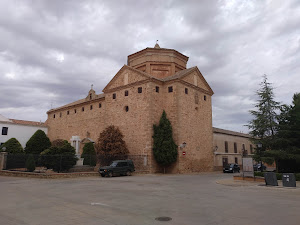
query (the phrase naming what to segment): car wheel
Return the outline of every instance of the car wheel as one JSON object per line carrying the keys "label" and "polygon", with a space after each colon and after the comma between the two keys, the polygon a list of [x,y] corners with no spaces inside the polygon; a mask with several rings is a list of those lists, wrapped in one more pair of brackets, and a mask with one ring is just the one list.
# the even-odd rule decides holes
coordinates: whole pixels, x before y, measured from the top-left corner
{"label": "car wheel", "polygon": [[113,175],[112,171],[109,171],[108,173],[108,177],[112,177]]}
{"label": "car wheel", "polygon": [[131,176],[131,171],[129,169],[126,173],[127,176]]}
{"label": "car wheel", "polygon": [[101,174],[101,177],[105,177],[105,174]]}

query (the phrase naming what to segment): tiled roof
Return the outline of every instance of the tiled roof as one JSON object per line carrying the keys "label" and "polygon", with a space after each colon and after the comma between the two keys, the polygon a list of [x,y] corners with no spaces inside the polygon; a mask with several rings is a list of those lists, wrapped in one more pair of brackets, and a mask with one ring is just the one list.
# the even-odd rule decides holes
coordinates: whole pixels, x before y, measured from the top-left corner
{"label": "tiled roof", "polygon": [[41,122],[31,121],[20,120],[14,119],[9,119],[13,122],[11,123],[23,125],[39,126],[45,126],[45,124]]}
{"label": "tiled roof", "polygon": [[186,58],[187,60],[189,57],[185,55],[174,49],[160,48],[162,47],[157,48],[153,47],[155,48],[148,47],[132,54],[128,55],[128,58],[130,58],[135,55],[137,55],[145,51],[150,50],[150,51],[153,50],[158,51],[156,50],[163,51],[173,51],[182,56]]}
{"label": "tiled roof", "polygon": [[213,133],[218,133],[230,135],[234,136],[238,136],[243,137],[250,138],[252,137],[248,134],[238,132],[222,129],[213,127]]}
{"label": "tiled roof", "polygon": [[179,71],[173,75],[171,76],[166,77],[161,80],[166,81],[168,81],[180,78],[184,76],[197,68],[196,65],[195,67],[191,67],[191,68]]}
{"label": "tiled roof", "polygon": [[[68,104],[64,105],[63,106],[52,109],[51,108],[48,112],[54,111],[68,107],[77,105],[82,103],[87,102],[86,98],[82,99],[81,99]],[[104,98],[105,96],[105,94],[97,94],[99,95],[95,95],[97,96],[93,99],[92,100]]]}

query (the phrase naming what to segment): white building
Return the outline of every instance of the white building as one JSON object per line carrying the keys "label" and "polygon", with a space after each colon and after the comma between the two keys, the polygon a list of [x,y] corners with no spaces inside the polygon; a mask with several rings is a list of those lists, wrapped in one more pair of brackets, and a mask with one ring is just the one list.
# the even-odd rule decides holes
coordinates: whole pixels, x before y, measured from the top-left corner
{"label": "white building", "polygon": [[13,119],[9,119],[5,117],[0,114],[0,145],[4,143],[11,138],[15,138],[19,141],[23,148],[25,147],[27,142],[34,133],[38,130],[43,130],[47,135],[48,129],[44,124],[45,123],[30,121],[19,120]]}

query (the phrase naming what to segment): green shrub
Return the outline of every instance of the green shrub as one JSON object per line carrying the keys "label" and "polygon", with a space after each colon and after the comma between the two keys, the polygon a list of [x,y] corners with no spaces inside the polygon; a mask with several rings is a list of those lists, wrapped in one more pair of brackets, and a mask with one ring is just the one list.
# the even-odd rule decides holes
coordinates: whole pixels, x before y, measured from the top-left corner
{"label": "green shrub", "polygon": [[83,165],[87,165],[94,166],[96,165],[96,153],[94,148],[94,144],[91,142],[87,143],[86,143],[83,148],[83,152],[81,156],[81,158],[84,158]]}
{"label": "green shrub", "polygon": [[75,154],[75,148],[73,147],[65,140],[62,144],[61,146],[53,146],[45,150],[41,153],[41,164],[49,169],[52,169],[57,172],[66,171],[67,171],[75,165],[77,161],[77,158]]}
{"label": "green shrub", "polygon": [[11,138],[2,145],[1,144],[0,151],[5,151],[3,150],[4,146],[6,148],[5,152],[7,152],[11,154],[19,154],[24,153],[24,151],[21,145],[17,139],[15,138]]}
{"label": "green shrub", "polygon": [[44,131],[40,130],[37,130],[28,141],[26,144],[25,151],[26,154],[34,154],[38,155],[39,154],[43,151],[51,146],[51,143],[49,139],[46,135]]}
{"label": "green shrub", "polygon": [[276,173],[277,180],[282,180],[282,174],[280,173]]}
{"label": "green shrub", "polygon": [[27,171],[32,172],[34,171],[36,167],[35,160],[32,154],[30,154],[27,159],[25,164],[26,166]]}
{"label": "green shrub", "polygon": [[254,172],[254,176],[263,177],[264,177],[264,172],[256,171]]}

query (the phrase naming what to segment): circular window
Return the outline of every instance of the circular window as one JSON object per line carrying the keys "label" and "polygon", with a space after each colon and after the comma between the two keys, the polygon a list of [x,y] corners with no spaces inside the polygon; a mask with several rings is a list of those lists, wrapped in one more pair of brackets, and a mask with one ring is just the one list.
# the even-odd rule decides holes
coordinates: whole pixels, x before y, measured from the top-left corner
{"label": "circular window", "polygon": [[127,106],[124,107],[124,108],[127,113],[129,111],[129,107]]}

